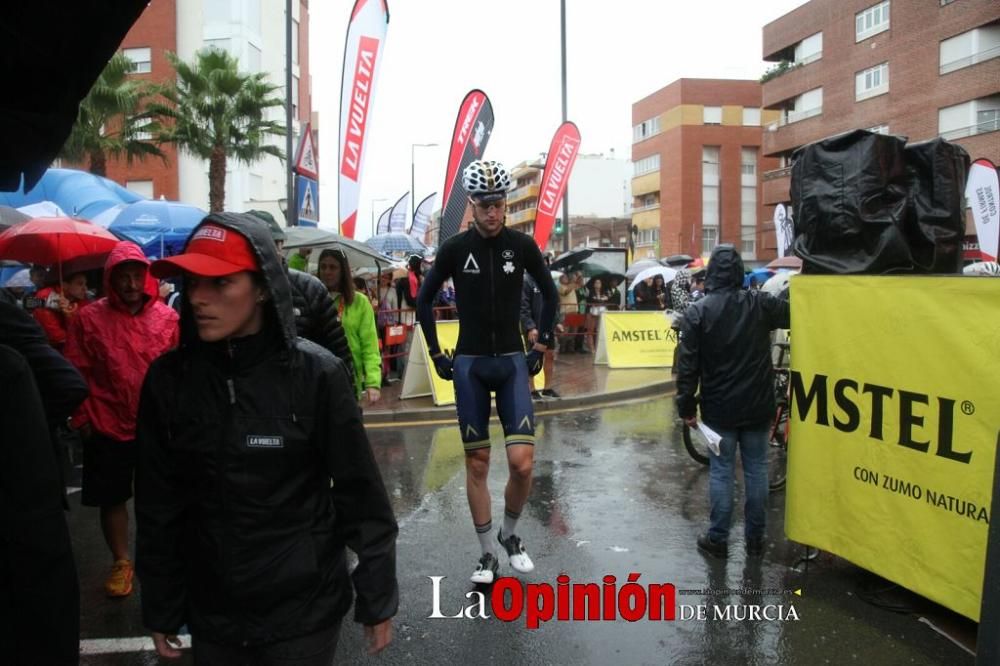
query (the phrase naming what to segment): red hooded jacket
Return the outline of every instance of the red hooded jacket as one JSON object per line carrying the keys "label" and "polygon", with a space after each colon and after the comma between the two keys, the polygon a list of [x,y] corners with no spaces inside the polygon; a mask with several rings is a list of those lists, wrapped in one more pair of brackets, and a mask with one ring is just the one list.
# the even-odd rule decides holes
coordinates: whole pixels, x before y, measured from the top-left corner
{"label": "red hooded jacket", "polygon": [[112,270],[123,262],[140,262],[148,267],[150,263],[134,243],[122,241],[112,250],[106,262],[104,272],[104,289],[106,296],[82,309],[70,322],[64,353],[86,379],[90,393],[73,418],[73,427],[80,427],[89,422],[95,431],[118,441],[134,440],[140,391],[147,371],[153,360],[177,345],[179,336],[178,314],[159,299],[157,282],[147,273],[144,304],[136,314],[132,314],[112,288],[110,281]]}

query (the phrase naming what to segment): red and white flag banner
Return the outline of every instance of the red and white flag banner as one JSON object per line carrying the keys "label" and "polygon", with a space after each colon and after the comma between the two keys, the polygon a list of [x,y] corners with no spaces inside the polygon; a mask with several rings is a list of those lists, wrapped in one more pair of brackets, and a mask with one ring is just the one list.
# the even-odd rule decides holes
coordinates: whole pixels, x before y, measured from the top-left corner
{"label": "red and white flag banner", "polygon": [[342,82],[340,117],[340,139],[338,159],[339,182],[338,193],[340,233],[349,238],[354,238],[364,154],[378,68],[381,63],[389,17],[387,0],[355,0],[346,37]]}
{"label": "red and white flag banner", "polygon": [[[578,154],[581,140],[579,130],[573,122],[567,121],[558,128],[551,142],[539,190],[535,222],[534,239],[539,248],[544,252],[550,236],[556,216],[568,183],[572,169]],[[566,225],[568,234],[568,219]]]}
{"label": "red and white flag banner", "polygon": [[474,160],[481,159],[493,129],[494,119],[491,103],[486,94],[480,90],[474,89],[467,94],[462,103],[457,117],[450,149],[442,200],[442,214],[439,226],[439,245],[458,232],[467,207],[468,196],[461,184],[462,171]]}
{"label": "red and white flag banner", "polygon": [[996,261],[998,256],[998,245],[1000,245],[1000,177],[996,166],[989,159],[977,159],[972,164],[969,171],[965,195],[973,216],[977,233],[982,261]]}

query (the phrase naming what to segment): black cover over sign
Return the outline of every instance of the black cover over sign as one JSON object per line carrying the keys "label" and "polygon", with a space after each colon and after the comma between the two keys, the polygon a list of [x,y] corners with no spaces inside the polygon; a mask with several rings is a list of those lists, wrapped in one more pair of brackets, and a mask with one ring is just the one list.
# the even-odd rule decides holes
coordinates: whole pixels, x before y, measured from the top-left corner
{"label": "black cover over sign", "polygon": [[884,273],[955,273],[961,269],[961,245],[964,234],[963,195],[970,159],[963,147],[938,139],[906,146],[905,138],[857,130],[804,146],[793,155],[791,193],[794,209],[795,232],[794,253],[803,259],[803,273],[877,274]]}

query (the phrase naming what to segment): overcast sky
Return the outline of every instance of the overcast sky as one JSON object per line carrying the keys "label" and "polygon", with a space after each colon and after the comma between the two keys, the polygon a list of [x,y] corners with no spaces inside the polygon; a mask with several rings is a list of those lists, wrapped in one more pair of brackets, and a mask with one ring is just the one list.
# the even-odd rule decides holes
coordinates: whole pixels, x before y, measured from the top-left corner
{"label": "overcast sky", "polygon": [[[376,217],[410,188],[412,143],[438,143],[439,147],[415,148],[416,200],[443,188],[448,146],[460,103],[469,89],[480,88],[490,97],[496,120],[485,156],[511,166],[547,150],[551,137],[562,120],[560,78],[560,2],[556,0],[389,0],[390,21],[368,125],[356,238],[369,237],[373,199]],[[666,0],[567,0],[567,66],[568,118],[580,127],[583,153],[606,153],[629,160],[631,145],[631,104],[680,78],[758,79],[768,65],[761,60],[762,26],[802,4],[805,0],[699,0],[692,3]],[[320,112],[321,215],[324,227],[336,228],[338,125],[345,35],[353,0],[322,0],[310,3],[310,60],[314,111]]]}

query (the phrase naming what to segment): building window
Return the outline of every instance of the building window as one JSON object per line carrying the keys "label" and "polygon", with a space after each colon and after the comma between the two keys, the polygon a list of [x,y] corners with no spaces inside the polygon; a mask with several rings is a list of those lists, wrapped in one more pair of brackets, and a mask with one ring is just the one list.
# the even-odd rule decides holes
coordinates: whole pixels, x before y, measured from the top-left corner
{"label": "building window", "polygon": [[261,62],[262,54],[261,50],[252,44],[248,44],[248,50],[247,71],[252,74],[259,73],[261,72]]}
{"label": "building window", "polygon": [[722,123],[722,107],[706,106],[703,109],[703,120],[704,124],[718,125]]}
{"label": "building window", "polygon": [[882,32],[888,30],[890,26],[890,2],[887,0],[870,7],[856,14],[856,43]]}
{"label": "building window", "polygon": [[743,115],[743,119],[742,124],[745,126],[760,126],[761,120],[761,112],[760,108],[752,108],[744,107],[742,111]]}
{"label": "building window", "polygon": [[889,133],[889,124],[883,124],[867,128],[867,131],[879,134],[888,135]]}
{"label": "building window", "polygon": [[658,116],[651,119],[644,121],[633,127],[633,143],[641,141],[657,134],[660,132],[660,118]]}
{"label": "building window", "polygon": [[638,160],[634,164],[634,175],[638,176],[660,170],[660,154],[655,154]]}
{"label": "building window", "polygon": [[203,41],[204,47],[205,49],[216,50],[222,52],[229,52],[231,40],[227,38],[220,39],[207,39]]}
{"label": "building window", "polygon": [[136,73],[151,73],[151,49],[148,47],[140,47],[138,48],[129,48],[123,49],[123,54],[131,61],[131,72]]}
{"label": "building window", "polygon": [[262,200],[263,196],[263,178],[261,175],[254,173],[248,173],[248,184],[249,198],[252,200]]}
{"label": "building window", "polygon": [[885,62],[868,69],[860,71],[856,75],[856,101],[859,101],[887,93],[889,90],[889,70],[888,63]]}
{"label": "building window", "polygon": [[989,109],[977,112],[976,134],[980,134],[1000,130],[1000,109]]}
{"label": "building window", "polygon": [[703,186],[702,191],[702,203],[703,209],[702,220],[703,234],[702,238],[703,252],[710,252],[717,242],[720,216],[719,183],[720,163],[720,146],[703,146],[702,173]]}
{"label": "building window", "polygon": [[292,80],[292,109],[294,118],[298,118],[299,98],[299,77],[293,75]]}
{"label": "building window", "polygon": [[818,115],[822,114],[823,96],[823,88],[817,88],[797,96],[793,101],[792,108],[785,111],[782,124],[788,124],[809,118]]}
{"label": "building window", "polygon": [[125,188],[147,199],[153,199],[154,195],[153,184],[153,180],[135,180],[131,181],[126,181]]}
{"label": "building window", "polygon": [[803,40],[796,45],[794,51],[794,64],[799,65],[804,65],[815,61],[821,59],[823,46],[822,37],[822,31]]}
{"label": "building window", "polygon": [[943,75],[993,58],[1000,57],[1000,22],[971,30],[942,41],[939,48],[939,73]]}
{"label": "building window", "polygon": [[741,247],[740,249],[742,258],[746,260],[756,260],[756,227],[741,227]]}
{"label": "building window", "polygon": [[718,243],[718,227],[703,227],[702,232],[702,254],[710,254]]}
{"label": "building window", "polygon": [[153,138],[152,133],[142,129],[152,123],[152,119],[150,118],[137,119],[133,124],[133,139],[139,141],[151,141]]}
{"label": "building window", "polygon": [[299,64],[299,22],[294,20],[293,19],[292,32],[292,60],[294,64]]}
{"label": "building window", "polygon": [[[757,190],[756,186],[748,186],[744,185],[741,189],[741,252],[748,253],[753,253],[755,250],[755,242],[757,219]],[[749,241],[749,249],[746,248]],[[749,259],[754,257],[743,257]]]}
{"label": "building window", "polygon": [[950,140],[996,131],[1000,128],[998,121],[1000,114],[1000,94],[968,101],[949,107],[939,109],[939,123],[938,132],[941,137]]}
{"label": "building window", "polygon": [[757,148],[742,148],[741,153],[741,174],[743,185],[751,185],[756,186]]}

